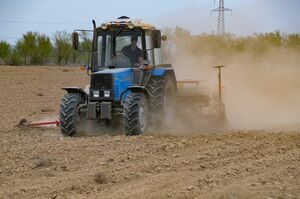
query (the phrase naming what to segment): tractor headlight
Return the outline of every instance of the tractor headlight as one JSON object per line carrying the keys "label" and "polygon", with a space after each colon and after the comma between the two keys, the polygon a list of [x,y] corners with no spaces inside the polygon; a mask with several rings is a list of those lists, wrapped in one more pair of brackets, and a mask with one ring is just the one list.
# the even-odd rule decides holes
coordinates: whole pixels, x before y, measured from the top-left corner
{"label": "tractor headlight", "polygon": [[93,91],[93,97],[98,98],[99,96],[99,91]]}
{"label": "tractor headlight", "polygon": [[104,96],[105,98],[109,98],[110,96],[110,91],[104,91]]}
{"label": "tractor headlight", "polygon": [[109,26],[105,23],[104,22],[101,26],[101,29],[106,30],[108,27]]}
{"label": "tractor headlight", "polygon": [[129,24],[128,22],[128,27],[129,29],[133,29],[134,27],[134,25],[131,21]]}

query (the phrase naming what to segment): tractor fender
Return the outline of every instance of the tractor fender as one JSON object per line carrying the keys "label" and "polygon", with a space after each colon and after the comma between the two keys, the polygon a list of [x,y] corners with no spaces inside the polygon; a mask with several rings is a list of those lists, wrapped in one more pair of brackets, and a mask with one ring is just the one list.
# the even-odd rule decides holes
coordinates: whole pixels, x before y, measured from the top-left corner
{"label": "tractor fender", "polygon": [[120,97],[123,103],[125,100],[127,95],[131,92],[136,92],[143,93],[145,94],[147,99],[149,99],[149,91],[143,86],[131,86],[127,88],[127,90],[122,93]]}
{"label": "tractor fender", "polygon": [[147,87],[141,86],[131,86],[127,88],[129,89],[128,90],[135,92],[141,92],[146,94],[146,97],[150,96],[149,95],[149,91],[145,88]]}
{"label": "tractor fender", "polygon": [[161,68],[155,68],[151,71],[151,75],[154,76],[163,76],[165,72],[165,68],[159,67]]}
{"label": "tractor fender", "polygon": [[177,92],[177,82],[176,77],[174,71],[174,69],[172,68],[168,69],[166,69],[165,74],[165,75],[169,82],[170,81],[171,81],[175,89],[175,92]]}
{"label": "tractor fender", "polygon": [[64,90],[68,92],[69,93],[76,93],[81,94],[85,102],[86,101],[88,100],[88,95],[82,88],[78,87],[65,87],[61,89]]}

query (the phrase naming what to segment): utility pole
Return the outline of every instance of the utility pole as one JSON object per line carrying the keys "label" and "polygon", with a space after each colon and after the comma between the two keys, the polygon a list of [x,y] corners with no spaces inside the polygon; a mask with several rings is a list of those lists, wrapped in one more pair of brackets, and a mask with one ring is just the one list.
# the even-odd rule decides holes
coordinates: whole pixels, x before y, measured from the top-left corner
{"label": "utility pole", "polygon": [[224,36],[225,32],[225,19],[224,12],[227,11],[231,11],[232,13],[232,10],[224,7],[224,0],[219,0],[219,7],[215,9],[211,10],[211,12],[218,12],[218,16],[217,29],[217,35],[222,36]]}
{"label": "utility pole", "polygon": [[222,78],[221,73],[221,68],[225,67],[225,65],[221,65],[213,67],[218,69],[218,86],[219,100],[219,104],[222,104],[222,81],[221,76]]}
{"label": "utility pole", "polygon": [[218,119],[220,123],[219,124],[223,126],[225,125],[226,120],[225,109],[222,97],[222,81],[221,77],[222,77],[221,73],[221,69],[226,66],[225,65],[221,65],[213,67],[218,69],[218,87],[219,97],[219,101],[218,105],[219,103]]}

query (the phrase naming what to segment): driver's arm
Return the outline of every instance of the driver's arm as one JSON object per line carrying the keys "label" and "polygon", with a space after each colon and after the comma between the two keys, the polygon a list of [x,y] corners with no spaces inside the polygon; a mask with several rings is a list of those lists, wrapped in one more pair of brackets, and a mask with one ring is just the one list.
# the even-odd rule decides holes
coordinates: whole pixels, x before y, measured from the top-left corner
{"label": "driver's arm", "polygon": [[143,57],[138,57],[138,63],[135,63],[134,66],[140,66],[144,64],[144,60]]}
{"label": "driver's arm", "polygon": [[144,64],[144,60],[142,51],[143,50],[139,49],[138,58],[138,63],[135,63],[134,66],[140,66]]}

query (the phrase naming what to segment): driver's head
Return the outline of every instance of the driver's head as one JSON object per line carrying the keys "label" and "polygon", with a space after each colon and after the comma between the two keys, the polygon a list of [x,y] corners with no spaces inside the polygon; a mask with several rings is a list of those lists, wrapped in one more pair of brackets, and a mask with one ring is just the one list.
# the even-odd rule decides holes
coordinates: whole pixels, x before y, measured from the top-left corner
{"label": "driver's head", "polygon": [[133,45],[137,45],[138,40],[138,36],[134,35],[132,35],[131,40],[131,44]]}

